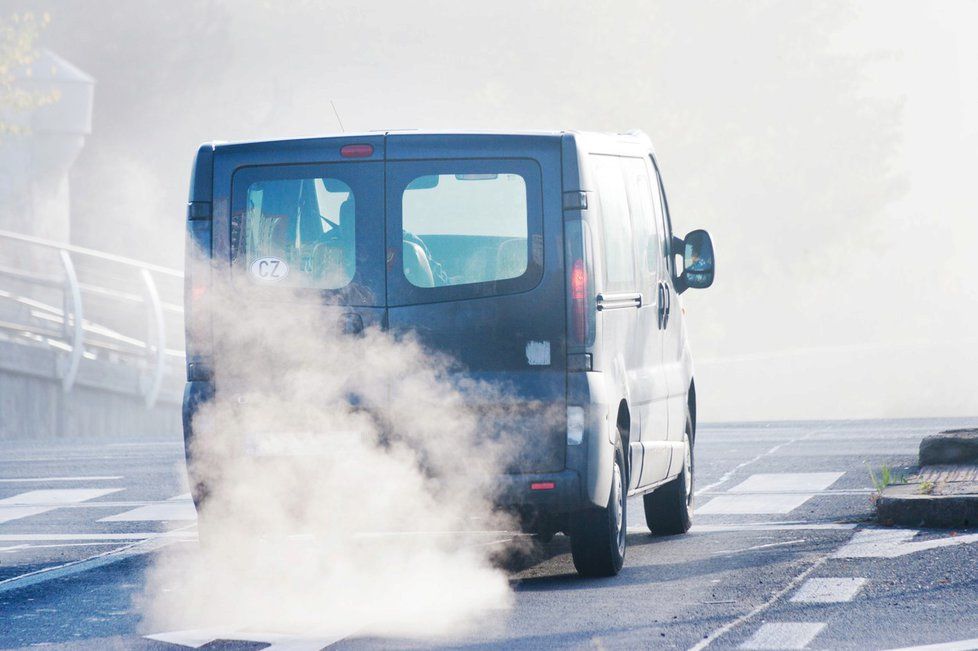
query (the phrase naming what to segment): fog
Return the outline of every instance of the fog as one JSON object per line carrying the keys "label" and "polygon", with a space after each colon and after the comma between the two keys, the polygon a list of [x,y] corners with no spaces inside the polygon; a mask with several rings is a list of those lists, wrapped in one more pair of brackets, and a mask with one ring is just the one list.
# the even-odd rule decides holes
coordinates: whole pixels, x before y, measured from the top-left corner
{"label": "fog", "polygon": [[50,11],[51,22],[39,41],[97,78],[94,128],[71,176],[73,236],[80,243],[176,266],[182,265],[184,205],[192,155],[199,142],[326,134],[340,130],[333,104],[346,131],[404,128],[645,130],[656,143],[677,235],[699,227],[710,229],[717,244],[720,275],[713,288],[684,294],[702,421],[974,415],[978,410],[973,370],[978,362],[978,338],[972,326],[978,313],[977,200],[971,187],[978,168],[978,48],[970,32],[978,20],[978,4],[950,1],[931,6],[908,2],[538,2],[107,2],[8,2],[2,11]]}

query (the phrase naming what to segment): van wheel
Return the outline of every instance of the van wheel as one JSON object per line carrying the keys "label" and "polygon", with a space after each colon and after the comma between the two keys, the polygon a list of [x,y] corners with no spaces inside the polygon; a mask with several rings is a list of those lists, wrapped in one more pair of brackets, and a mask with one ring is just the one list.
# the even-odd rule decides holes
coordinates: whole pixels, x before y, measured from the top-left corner
{"label": "van wheel", "polygon": [[654,535],[673,535],[686,533],[692,525],[692,509],[694,466],[693,447],[691,443],[691,420],[687,411],[686,431],[684,437],[685,458],[681,474],[675,479],[643,497],[646,523]]}
{"label": "van wheel", "polygon": [[586,577],[603,577],[617,575],[622,568],[625,550],[626,516],[625,477],[623,456],[620,446],[616,451],[611,489],[608,506],[604,508],[591,508],[577,514],[572,525],[571,540],[571,548],[574,565],[579,575]]}

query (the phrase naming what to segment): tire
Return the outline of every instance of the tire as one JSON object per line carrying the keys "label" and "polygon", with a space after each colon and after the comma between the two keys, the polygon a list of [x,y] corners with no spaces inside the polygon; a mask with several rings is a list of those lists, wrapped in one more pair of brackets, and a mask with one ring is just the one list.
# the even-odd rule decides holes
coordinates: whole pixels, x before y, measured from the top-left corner
{"label": "tire", "polygon": [[626,478],[622,451],[620,447],[616,450],[611,493],[609,497],[608,506],[601,508],[591,508],[576,514],[572,528],[571,539],[571,548],[574,565],[579,575],[583,577],[605,577],[617,575],[623,566],[625,550],[625,537],[627,517]]}
{"label": "tire", "polygon": [[687,533],[692,523],[692,512],[694,465],[691,418],[687,409],[684,439],[686,453],[682,472],[678,477],[643,497],[646,522],[653,535],[675,535]]}

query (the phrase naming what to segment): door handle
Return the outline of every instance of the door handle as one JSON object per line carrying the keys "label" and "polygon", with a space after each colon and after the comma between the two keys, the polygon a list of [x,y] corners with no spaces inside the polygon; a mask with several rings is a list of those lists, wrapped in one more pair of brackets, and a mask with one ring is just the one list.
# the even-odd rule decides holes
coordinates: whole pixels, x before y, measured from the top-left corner
{"label": "door handle", "polygon": [[671,293],[667,284],[664,281],[662,284],[663,289],[663,293],[665,300],[665,305],[664,316],[663,329],[667,328],[670,317],[671,311]]}
{"label": "door handle", "polygon": [[665,328],[666,308],[666,299],[664,293],[664,287],[662,282],[660,281],[657,286],[657,306],[658,326],[659,330]]}

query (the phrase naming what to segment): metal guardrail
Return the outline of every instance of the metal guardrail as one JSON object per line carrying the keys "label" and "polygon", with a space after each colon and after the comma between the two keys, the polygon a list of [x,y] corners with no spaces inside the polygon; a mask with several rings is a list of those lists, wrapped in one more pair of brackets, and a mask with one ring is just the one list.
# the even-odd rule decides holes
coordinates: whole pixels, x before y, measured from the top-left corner
{"label": "metal guardrail", "polygon": [[53,347],[64,352],[59,369],[62,388],[66,393],[72,390],[84,359],[99,359],[137,367],[140,372],[140,389],[148,409],[155,405],[167,372],[182,372],[184,364],[183,339],[183,273],[178,270],[92,249],[0,229],[0,305],[8,308],[0,313],[0,332],[23,343]]}

